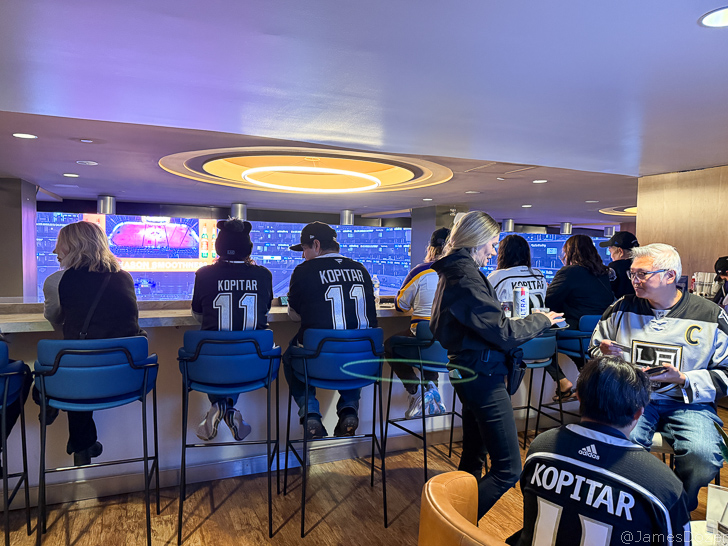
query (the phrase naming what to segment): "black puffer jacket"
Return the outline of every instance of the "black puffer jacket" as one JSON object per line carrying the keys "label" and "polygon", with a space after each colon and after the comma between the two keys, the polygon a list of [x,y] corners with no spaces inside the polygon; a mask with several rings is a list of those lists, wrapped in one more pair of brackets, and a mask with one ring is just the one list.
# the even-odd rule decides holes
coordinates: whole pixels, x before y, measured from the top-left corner
{"label": "black puffer jacket", "polygon": [[447,349],[450,361],[480,372],[505,375],[506,371],[504,353],[536,337],[550,327],[550,321],[544,314],[536,313],[522,319],[509,319],[504,314],[494,289],[479,269],[467,250],[461,249],[433,263],[432,268],[440,275],[432,309],[431,328],[435,338]]}

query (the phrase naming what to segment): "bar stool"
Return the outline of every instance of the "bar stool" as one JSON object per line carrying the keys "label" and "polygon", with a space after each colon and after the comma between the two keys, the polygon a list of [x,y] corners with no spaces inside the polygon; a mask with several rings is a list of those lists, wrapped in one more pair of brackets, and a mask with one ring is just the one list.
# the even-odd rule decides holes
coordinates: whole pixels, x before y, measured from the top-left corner
{"label": "bar stool", "polygon": [[[305,384],[305,407],[308,408],[309,386],[331,390],[344,390],[361,388],[374,384],[374,391],[372,407],[372,432],[340,438],[372,438],[371,486],[374,486],[374,461],[375,451],[379,452],[382,465],[383,499],[385,523],[386,528],[386,492],[384,459],[382,446],[376,436],[377,390],[379,391],[379,419],[380,436],[383,437],[381,372],[383,351],[383,332],[381,328],[352,330],[335,330],[309,329],[304,332],[303,347],[291,346],[288,350],[291,354],[293,374]],[[286,438],[286,451],[284,477],[284,496],[287,492],[288,454],[290,449],[301,465],[302,477],[301,520],[301,537],[305,537],[305,508],[307,477],[307,454],[309,442],[328,441],[337,437],[314,438],[310,440],[305,433],[302,439],[291,440],[290,435],[292,395],[289,390]],[[294,443],[303,443],[300,454],[295,450]]]}
{"label": "bar stool", "polygon": [[[183,506],[186,495],[186,450],[192,448],[250,445],[267,445],[268,509],[269,537],[273,537],[272,524],[272,485],[271,468],[274,457],[278,461],[277,478],[280,468],[278,453],[278,405],[279,395],[278,384],[276,380],[276,437],[273,443],[271,439],[271,382],[277,378],[280,364],[281,348],[274,345],[272,330],[253,330],[249,331],[186,331],[184,337],[184,345],[179,351],[179,364],[183,382],[182,407],[182,449],[180,473],[180,491],[178,525],[178,544],[182,544]],[[215,395],[252,392],[261,388],[267,389],[267,431],[265,440],[214,442],[187,444],[187,435],[189,392],[194,391]]]}
{"label": "bar stool", "polygon": [[[0,342],[0,378],[3,386],[0,410],[2,418],[1,428],[3,499],[3,504],[5,539],[6,546],[10,546],[10,534],[9,507],[22,486],[24,486],[27,535],[31,535],[29,488],[28,483],[26,429],[25,423],[23,391],[26,381],[30,380],[30,369],[21,361],[13,361],[9,360],[7,344]],[[22,464],[23,471],[19,472],[8,474],[7,438],[7,407],[19,400]],[[19,478],[11,493],[9,489],[9,478]]]}
{"label": "bar stool", "polygon": [[[39,483],[39,514],[37,544],[41,545],[41,538],[46,529],[46,474],[74,470],[78,468],[92,468],[111,465],[143,462],[144,471],[147,545],[151,546],[150,485],[152,473],[156,479],[157,514],[160,514],[156,386],[158,367],[156,354],[148,355],[148,343],[145,337],[134,337],[94,340],[40,340],[37,347],[38,359],[34,365],[37,386],[40,392],[41,440]],[[141,402],[143,457],[88,464],[76,467],[45,468],[46,442],[46,411],[48,406],[65,411],[95,411],[120,407],[137,401]],[[146,397],[151,390],[153,403],[153,433],[154,455],[148,454],[147,413]]]}

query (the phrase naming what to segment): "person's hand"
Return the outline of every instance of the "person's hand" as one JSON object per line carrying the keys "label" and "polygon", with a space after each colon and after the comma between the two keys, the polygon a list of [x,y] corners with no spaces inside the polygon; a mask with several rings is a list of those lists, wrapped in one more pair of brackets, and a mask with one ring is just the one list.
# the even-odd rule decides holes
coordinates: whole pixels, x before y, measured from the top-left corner
{"label": "person's hand", "polygon": [[603,355],[607,355],[621,357],[622,355],[622,350],[613,344],[612,340],[603,340],[600,344],[599,349]]}
{"label": "person's hand", "polygon": [[543,314],[550,320],[552,326],[558,322],[562,322],[563,320],[563,313],[552,312],[544,313],[541,311],[533,311],[535,312]]}
{"label": "person's hand", "polygon": [[[686,378],[685,374],[681,373],[677,367],[667,364],[660,365],[665,368],[665,372],[658,374],[649,375],[651,381],[665,383],[676,384],[682,387],[685,385]],[[644,371],[646,368],[643,368]]]}

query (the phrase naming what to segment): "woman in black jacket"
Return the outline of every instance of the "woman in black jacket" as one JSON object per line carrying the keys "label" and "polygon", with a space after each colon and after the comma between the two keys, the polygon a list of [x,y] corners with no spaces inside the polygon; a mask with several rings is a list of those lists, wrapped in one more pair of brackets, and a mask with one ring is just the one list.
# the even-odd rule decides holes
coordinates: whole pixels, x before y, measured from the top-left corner
{"label": "woman in black jacket", "polygon": [[[448,351],[450,373],[456,391],[463,404],[463,452],[458,469],[473,473],[479,481],[478,519],[482,517],[520,477],[521,463],[516,426],[510,398],[505,385],[507,370],[505,353],[542,333],[561,318],[557,313],[535,313],[523,319],[509,319],[504,314],[494,289],[479,269],[495,254],[499,233],[499,225],[486,213],[473,211],[464,215],[453,228],[445,250],[445,256],[431,266],[440,275],[432,310],[431,326],[434,336]],[[491,456],[491,470],[481,479],[485,452]]]}

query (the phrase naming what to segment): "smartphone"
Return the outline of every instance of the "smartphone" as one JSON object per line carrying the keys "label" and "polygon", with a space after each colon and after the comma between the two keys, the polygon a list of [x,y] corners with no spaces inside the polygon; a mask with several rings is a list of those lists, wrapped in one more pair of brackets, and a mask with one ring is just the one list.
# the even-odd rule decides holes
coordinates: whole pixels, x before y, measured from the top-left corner
{"label": "smartphone", "polygon": [[565,320],[563,320],[553,324],[552,327],[557,328],[564,329],[562,328],[567,328],[568,326]]}
{"label": "smartphone", "polygon": [[279,301],[281,306],[287,306],[288,304],[288,297],[287,295],[285,296],[281,296],[279,297]]}
{"label": "smartphone", "polygon": [[642,370],[648,375],[658,375],[663,373],[667,371],[668,369],[664,366],[654,366],[656,367],[652,367]]}
{"label": "smartphone", "polygon": [[605,341],[610,341],[612,345],[623,351],[627,352],[631,352],[631,347],[626,345],[621,344],[611,340],[607,340]]}

